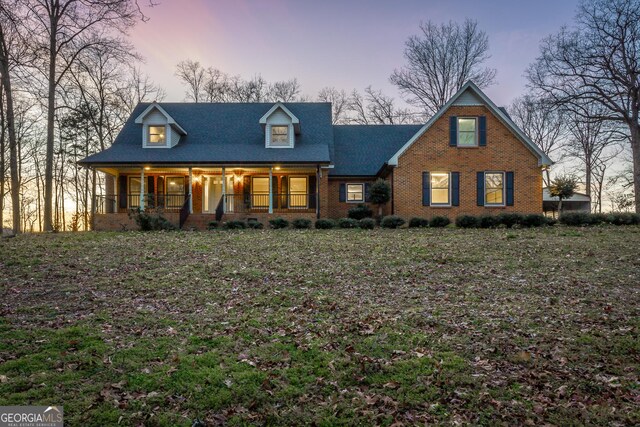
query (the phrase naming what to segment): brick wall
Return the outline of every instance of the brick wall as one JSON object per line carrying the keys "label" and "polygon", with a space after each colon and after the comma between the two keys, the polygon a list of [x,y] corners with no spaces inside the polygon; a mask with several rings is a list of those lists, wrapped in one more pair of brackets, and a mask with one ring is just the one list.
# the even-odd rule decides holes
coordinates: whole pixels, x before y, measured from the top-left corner
{"label": "brick wall", "polygon": [[[348,216],[348,210],[353,207],[361,203],[362,202],[341,202],[339,193],[340,185],[349,183],[353,184],[366,183],[372,184],[377,179],[373,178],[358,178],[348,179],[330,178],[328,184],[328,210],[326,217],[337,219],[338,218],[344,218]],[[383,215],[389,215],[391,212],[391,204],[390,202],[385,206],[383,208]],[[363,203],[372,209],[375,215],[377,215],[378,207],[369,203]]]}
{"label": "brick wall", "polygon": [[[542,176],[537,157],[505,126],[483,106],[453,106],[399,158],[398,165],[393,172],[395,214],[407,218],[415,216],[430,218],[435,215],[447,216],[452,219],[461,214],[496,214],[506,211],[526,213],[542,213]],[[489,207],[477,206],[476,197],[476,171],[514,171],[514,206],[498,207]],[[435,172],[450,172],[455,171],[460,173],[460,205],[456,207],[436,207],[422,206],[422,171]],[[480,116],[487,117],[487,147],[458,148],[449,146],[449,116]]]}

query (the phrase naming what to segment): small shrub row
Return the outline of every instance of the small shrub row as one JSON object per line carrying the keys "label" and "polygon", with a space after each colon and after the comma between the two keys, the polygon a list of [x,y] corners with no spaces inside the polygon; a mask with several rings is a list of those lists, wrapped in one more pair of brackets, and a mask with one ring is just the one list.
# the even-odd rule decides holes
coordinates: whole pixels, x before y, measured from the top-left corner
{"label": "small shrub row", "polygon": [[563,214],[559,217],[558,221],[562,224],[570,226],[585,226],[605,224],[618,225],[640,225],[640,214],[623,212],[603,213],[597,213],[593,214],[585,212],[568,212]]}
{"label": "small shrub row", "polygon": [[422,228],[426,227],[439,228],[445,227],[450,224],[449,218],[444,216],[434,216],[429,220],[424,218],[416,217],[411,218],[408,225],[411,228]]}
{"label": "small shrub row", "polygon": [[372,217],[373,213],[371,209],[367,205],[361,204],[357,204],[359,205],[353,207],[348,210],[348,218],[359,220]]}
{"label": "small shrub row", "polygon": [[380,223],[381,227],[391,229],[395,229],[400,227],[405,224],[405,220],[400,217],[394,215],[391,215],[383,217]]}
{"label": "small shrub row", "polygon": [[552,224],[544,215],[540,214],[502,213],[498,215],[482,215],[478,216],[466,215],[461,215],[456,218],[455,223],[458,228],[490,228],[503,227],[507,228],[520,227],[524,228],[535,227],[539,227]]}

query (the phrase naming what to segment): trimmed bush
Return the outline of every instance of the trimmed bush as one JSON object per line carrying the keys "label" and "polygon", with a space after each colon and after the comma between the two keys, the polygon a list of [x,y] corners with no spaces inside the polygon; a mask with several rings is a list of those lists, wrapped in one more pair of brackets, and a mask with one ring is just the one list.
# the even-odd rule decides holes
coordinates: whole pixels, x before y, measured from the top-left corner
{"label": "trimmed bush", "polygon": [[410,219],[409,224],[408,223],[409,228],[419,228],[428,227],[430,222],[426,219],[417,217],[414,217]]}
{"label": "trimmed bush", "polygon": [[217,229],[219,225],[218,221],[210,221],[208,224],[207,228],[208,230],[212,230]]}
{"label": "trimmed bush", "polygon": [[603,224],[622,225],[636,225],[640,224],[640,215],[638,214],[626,212],[617,212],[605,214],[592,214],[585,212],[568,212],[562,214],[559,219],[559,222],[568,226],[583,226]]}
{"label": "trimmed bush", "polygon": [[477,218],[477,225],[478,227],[487,229],[488,228],[492,228],[499,224],[498,223],[497,219],[494,215],[484,214],[486,215],[482,215]]}
{"label": "trimmed bush", "polygon": [[545,216],[541,214],[526,214],[522,219],[521,225],[524,227],[540,227],[546,225],[547,222]]}
{"label": "trimmed bush", "polygon": [[357,228],[358,226],[358,221],[352,218],[340,218],[338,221],[338,226],[341,228],[347,229],[352,228]]}
{"label": "trimmed bush", "polygon": [[269,222],[270,226],[274,229],[283,229],[288,227],[290,222],[283,218],[276,218],[269,220]]}
{"label": "trimmed bush", "polygon": [[595,225],[602,224],[606,224],[610,222],[610,218],[608,214],[600,213],[595,213],[591,215],[591,224]]}
{"label": "trimmed bush", "polygon": [[264,226],[261,222],[253,220],[254,221],[248,221],[247,226],[248,224],[248,228],[255,229],[263,229],[264,227]]}
{"label": "trimmed bush", "polygon": [[624,212],[618,212],[610,214],[611,219],[609,223],[616,225],[635,225],[640,224],[640,215],[632,213]]}
{"label": "trimmed bush", "polygon": [[145,231],[176,230],[177,227],[164,217],[159,214],[152,214],[138,210],[129,214],[130,218],[132,215],[134,220],[139,227],[141,231]]}
{"label": "trimmed bush", "polygon": [[517,225],[521,225],[523,217],[521,214],[515,213],[502,213],[496,216],[497,221],[497,225],[503,225],[507,228],[511,228]]}
{"label": "trimmed bush", "polygon": [[238,220],[230,220],[232,221],[228,221],[223,224],[223,228],[229,230],[240,229],[244,229],[247,227],[246,226],[245,222]]}
{"label": "trimmed bush", "polygon": [[366,205],[362,204],[358,204],[358,205],[353,207],[348,210],[348,217],[353,219],[360,220],[364,218],[372,217],[373,211]]}
{"label": "trimmed bush", "polygon": [[449,218],[444,216],[433,216],[429,222],[429,226],[435,228],[442,228],[448,226],[451,222]]}
{"label": "trimmed bush", "polygon": [[310,219],[304,218],[297,218],[292,221],[292,224],[293,228],[298,229],[310,229],[312,223]]}
{"label": "trimmed bush", "polygon": [[569,226],[585,226],[591,224],[591,214],[584,212],[568,212],[561,215],[558,220],[561,224]]}
{"label": "trimmed bush", "polygon": [[457,227],[462,228],[474,228],[478,226],[478,220],[476,217],[469,215],[461,215],[456,218],[455,223]]}
{"label": "trimmed bush", "polygon": [[397,216],[393,215],[389,215],[382,218],[380,225],[384,228],[395,229],[400,227],[405,224],[405,220]]}
{"label": "trimmed bush", "polygon": [[335,221],[334,221],[330,219],[318,219],[315,224],[315,228],[318,229],[331,229],[335,227],[336,225]]}
{"label": "trimmed bush", "polygon": [[364,218],[360,220],[359,220],[358,224],[359,228],[364,229],[371,230],[375,228],[376,222],[373,218]]}

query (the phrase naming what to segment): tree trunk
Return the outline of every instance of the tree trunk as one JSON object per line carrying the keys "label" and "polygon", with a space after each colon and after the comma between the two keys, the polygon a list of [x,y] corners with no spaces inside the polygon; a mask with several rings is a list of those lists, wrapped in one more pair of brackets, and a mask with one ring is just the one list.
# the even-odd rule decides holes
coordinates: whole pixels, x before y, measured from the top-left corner
{"label": "tree trunk", "polygon": [[635,201],[635,212],[640,214],[640,125],[637,118],[636,118],[634,123],[629,124],[630,130],[631,143],[633,163],[633,181]]}
{"label": "tree trunk", "polygon": [[562,210],[562,201],[563,201],[561,197],[559,197],[558,208],[558,216],[561,216]]}
{"label": "tree trunk", "polygon": [[48,232],[53,230],[52,217],[53,193],[54,141],[54,126],[55,104],[57,46],[56,45],[57,23],[53,16],[50,20],[49,57],[48,94],[47,117],[47,134],[46,147],[45,170],[44,209],[44,231]]}

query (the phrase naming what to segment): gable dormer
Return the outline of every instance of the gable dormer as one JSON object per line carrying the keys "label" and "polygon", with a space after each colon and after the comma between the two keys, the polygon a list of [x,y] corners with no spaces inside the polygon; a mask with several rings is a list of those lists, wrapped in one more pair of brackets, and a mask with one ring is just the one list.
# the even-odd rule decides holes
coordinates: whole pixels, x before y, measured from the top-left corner
{"label": "gable dormer", "polygon": [[300,124],[298,118],[280,102],[276,102],[258,122],[263,126],[265,134],[265,148],[294,148],[295,144],[296,135],[300,134]]}
{"label": "gable dormer", "polygon": [[176,146],[180,141],[181,136],[187,135],[186,131],[157,103],[155,102],[148,106],[136,119],[134,123],[142,124],[142,142],[144,148],[170,148]]}

